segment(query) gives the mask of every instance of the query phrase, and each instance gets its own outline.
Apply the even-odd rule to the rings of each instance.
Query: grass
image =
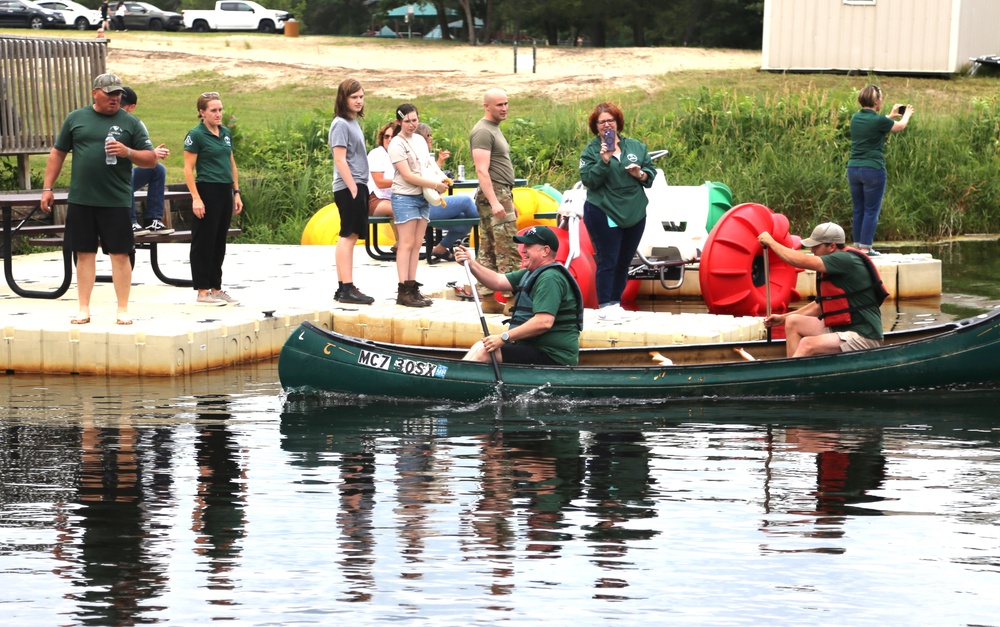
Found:
[[[518,176],[566,190],[575,183],[578,155],[590,138],[585,119],[596,102],[609,99],[621,104],[626,116],[626,134],[638,137],[652,149],[667,148],[671,154],[659,162],[671,184],[696,185],[710,179],[730,185],[736,202],[759,202],[787,215],[800,233],[822,219],[850,223],[850,202],[844,171],[849,145],[848,119],[858,109],[855,92],[870,81],[881,85],[889,101],[914,104],[915,114],[908,129],[891,137],[886,150],[889,180],[878,239],[932,239],[970,232],[1000,232],[1000,184],[994,182],[1000,161],[1000,80],[995,76],[936,78],[767,73],[754,71],[695,72],[664,74],[656,90],[600,93],[579,102],[556,101],[540,95],[512,97],[509,120],[504,124]],[[236,115],[238,161],[241,165],[245,202],[258,214],[252,236],[260,241],[297,242],[302,225],[315,210],[331,201],[332,166],[325,144],[325,129],[332,115],[335,84],[317,82],[285,84],[263,91],[238,79],[207,72],[193,72],[166,82],[132,81],[139,96],[138,116],[145,122],[155,143],[166,143],[173,153],[166,163],[170,182],[182,182],[182,138],[197,122],[194,103],[201,91],[221,91],[226,111]],[[481,107],[468,101],[445,96],[417,98],[422,120],[434,127],[436,147],[452,150],[452,163],[472,167],[466,135],[481,114]],[[377,125],[388,119],[398,102],[368,92],[364,126],[370,147]],[[32,158],[32,172],[42,175],[45,157]],[[348,45],[351,38],[327,38],[330,46]],[[68,166],[57,184],[68,184]]]

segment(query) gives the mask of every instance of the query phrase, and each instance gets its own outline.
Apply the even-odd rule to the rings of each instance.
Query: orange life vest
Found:
[[[866,308],[879,307],[888,295],[877,269],[872,262],[868,255],[856,249],[847,247],[845,251],[856,255],[863,260],[871,280],[870,286],[858,291],[849,293],[837,286],[823,273],[817,273],[816,282],[817,301],[821,309],[820,319],[824,321],[828,328],[847,326],[851,324],[853,313]],[[865,292],[871,289],[877,303],[859,307],[851,307],[849,298]]]

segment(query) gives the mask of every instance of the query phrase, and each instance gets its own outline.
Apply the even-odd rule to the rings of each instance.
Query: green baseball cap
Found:
[[[558,251],[559,245],[559,240],[555,233],[549,228],[544,226],[537,226],[529,228],[523,235],[515,235],[512,241],[525,244],[539,244],[549,246],[553,252]]]

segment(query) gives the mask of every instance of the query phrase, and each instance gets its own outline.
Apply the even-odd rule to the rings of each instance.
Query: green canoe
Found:
[[[934,327],[887,334],[885,346],[871,350],[793,359],[785,358],[783,341],[631,348],[591,349],[581,351],[579,367],[501,365],[500,370],[509,397],[530,394],[561,397],[633,400],[705,397],[729,398],[770,397],[917,389],[1000,383],[1000,308],[987,314]],[[398,345],[361,340],[329,331],[304,322],[289,336],[279,356],[279,378],[287,392],[316,391],[391,398],[478,401],[497,393],[496,377],[492,365],[461,361],[463,351]],[[656,352],[672,361],[672,365],[657,365],[650,354]],[[755,360],[742,358],[739,348]]]

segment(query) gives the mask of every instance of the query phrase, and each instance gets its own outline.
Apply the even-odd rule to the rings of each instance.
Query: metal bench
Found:
[[[3,254],[5,278],[12,291],[19,296],[29,298],[56,299],[65,294],[71,284],[73,272],[73,253],[64,247],[64,225],[27,225],[27,221],[38,209],[40,192],[22,192],[11,194],[0,194],[0,207],[3,213]],[[53,290],[29,290],[20,286],[13,275],[13,235],[25,236],[32,246],[63,247],[64,276],[62,283]],[[182,243],[191,241],[191,231],[176,231],[170,234],[151,234],[135,237],[135,249],[149,249],[151,267],[156,277],[165,284],[180,287],[191,287],[194,283],[189,279],[171,278],[164,273],[159,265],[157,245],[163,243]],[[14,206],[33,206],[32,212],[17,225],[13,225],[13,210]],[[186,191],[167,191],[166,199],[190,199],[190,193]],[[67,204],[67,191],[59,191],[54,194],[56,204]],[[241,229],[233,228],[228,231],[229,238],[240,235]],[[137,200],[145,200],[146,192],[140,191],[135,193]],[[98,276],[97,281],[109,282],[112,277]],[[135,250],[129,257],[133,267],[135,263]]]

